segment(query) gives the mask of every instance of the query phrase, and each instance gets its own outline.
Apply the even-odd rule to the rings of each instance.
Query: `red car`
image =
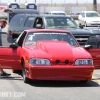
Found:
[[[94,69],[93,62],[91,55],[88,52],[88,51],[83,48],[79,46],[78,42],[77,42],[72,34],[65,30],[61,30],[43,29],[34,29],[32,30],[26,30],[17,38],[16,43],[8,34],[4,33],[0,33],[3,35],[1,35],[0,60],[0,67],[5,69],[22,70],[22,73],[24,82],[30,82],[30,80],[74,80],[85,82],[86,82],[89,80],[91,80]]]

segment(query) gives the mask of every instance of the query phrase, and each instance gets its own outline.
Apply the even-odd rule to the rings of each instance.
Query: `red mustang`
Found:
[[[68,32],[65,30],[61,30],[43,29],[35,29],[31,30],[26,30],[17,38],[16,42],[7,34],[2,32],[1,34],[0,60],[0,67],[5,69],[22,70],[22,73],[24,82],[28,82],[31,80],[76,80],[84,82],[86,82],[89,80],[91,80],[94,69],[92,57],[91,56],[88,52],[88,51],[81,47],[80,47],[78,43],[72,35],[72,34]]]

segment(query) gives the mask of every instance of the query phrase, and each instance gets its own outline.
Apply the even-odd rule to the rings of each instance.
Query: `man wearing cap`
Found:
[[[2,32],[2,28],[5,28],[7,24],[7,21],[4,19],[0,19],[0,32]],[[4,70],[0,68],[0,75],[3,76],[8,76],[12,74],[9,74],[4,71],[2,71]]]

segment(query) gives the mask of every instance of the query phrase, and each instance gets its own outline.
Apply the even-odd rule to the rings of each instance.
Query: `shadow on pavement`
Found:
[[[39,87],[99,87],[100,86],[97,82],[91,81],[86,82],[88,83],[83,83],[78,81],[33,81],[28,85]]]
[[[32,86],[39,87],[99,87],[100,85],[96,82],[95,81],[100,79],[100,78],[94,78],[96,79],[91,79],[93,80],[86,82],[88,83],[84,83],[77,81],[47,81],[43,80],[45,81],[40,80],[36,81],[32,81],[29,83],[26,84],[28,84]],[[17,83],[17,79],[18,80],[22,81],[25,85],[26,83],[24,83],[23,80],[24,79],[20,76],[12,76],[8,77],[0,77],[0,80],[10,80],[8,81],[16,80]]]
[[[0,80],[23,80],[21,76],[14,77],[10,76],[6,77],[2,76],[0,76]]]

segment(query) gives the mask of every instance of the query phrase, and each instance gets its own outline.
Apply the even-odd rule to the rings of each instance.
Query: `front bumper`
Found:
[[[36,66],[38,67],[34,66],[29,66],[25,69],[27,69],[27,72],[26,77],[27,77],[34,80],[91,80],[94,68],[94,66]]]
[[[100,26],[100,22],[87,22],[87,26]]]

